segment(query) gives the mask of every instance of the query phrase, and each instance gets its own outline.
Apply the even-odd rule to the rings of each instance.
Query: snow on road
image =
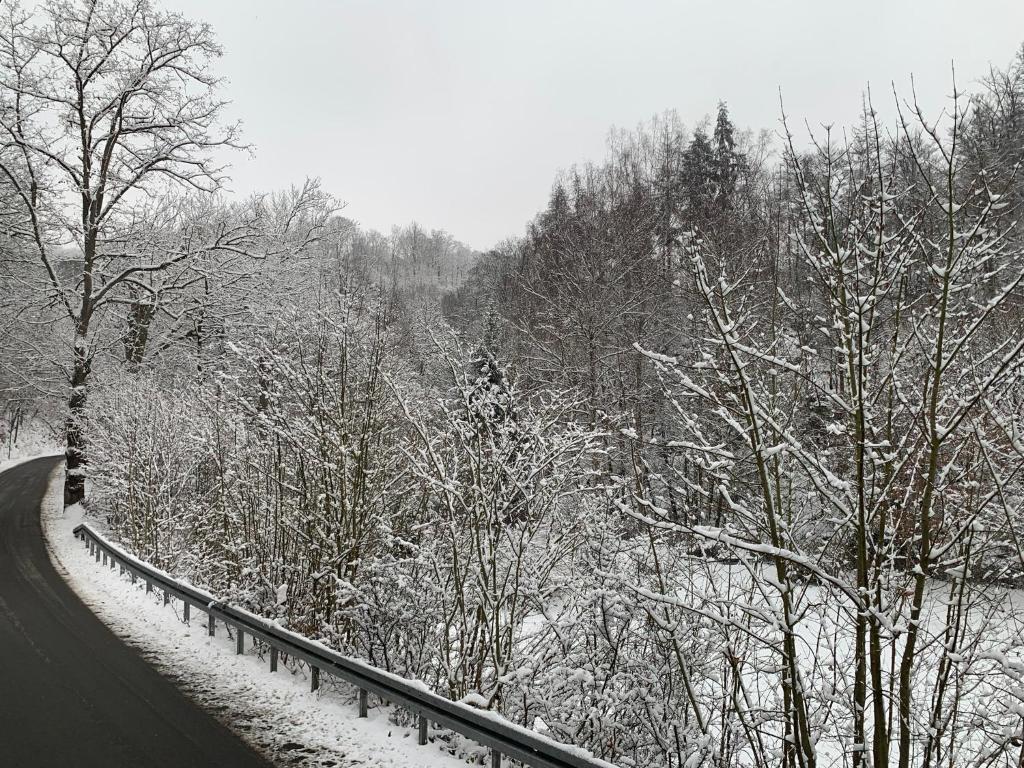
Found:
[[[260,658],[250,646],[242,657],[234,654],[234,643],[221,625],[216,638],[207,637],[204,615],[196,611],[190,627],[180,622],[181,605],[173,602],[165,608],[159,591],[147,595],[141,582],[133,586],[128,579],[98,565],[71,532],[82,519],[82,509],[62,510],[60,485],[63,469],[56,471],[42,509],[43,525],[54,565],[84,602],[120,637],[135,647],[159,669],[253,745],[277,762],[303,766],[371,766],[375,768],[452,768],[467,764],[444,751],[446,743],[436,738],[422,748],[417,743],[415,729],[390,723],[391,709],[372,705],[367,719],[357,719],[354,689],[325,675],[319,692],[311,694],[306,669],[290,670],[283,665],[271,676],[267,658]]]

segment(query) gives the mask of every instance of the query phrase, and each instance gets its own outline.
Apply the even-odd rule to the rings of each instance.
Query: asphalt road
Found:
[[[270,764],[250,749],[238,737],[191,701],[131,648],[122,642],[85,606],[51,566],[40,524],[40,508],[50,475],[61,459],[44,457],[0,473],[0,766],[7,768],[95,768],[187,766],[252,767],[269,768]]]

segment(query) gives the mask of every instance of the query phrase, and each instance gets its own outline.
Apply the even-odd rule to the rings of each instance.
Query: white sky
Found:
[[[345,214],[380,231],[413,220],[428,228],[442,228],[476,248],[486,249],[505,237],[522,233],[527,221],[543,207],[556,172],[577,162],[602,159],[609,128],[633,126],[672,107],[690,127],[726,99],[737,126],[777,129],[780,86],[791,119],[844,124],[855,118],[864,88],[869,82],[884,115],[892,115],[891,80],[907,95],[912,72],[923,104],[937,112],[951,91],[950,64],[955,61],[960,85],[971,85],[993,65],[1006,66],[1024,40],[1024,0],[503,0],[162,0],[165,6],[211,23],[226,51],[218,70],[229,79],[225,92],[256,156],[234,158],[233,189],[240,193],[283,187],[319,175],[327,189],[348,203]]]

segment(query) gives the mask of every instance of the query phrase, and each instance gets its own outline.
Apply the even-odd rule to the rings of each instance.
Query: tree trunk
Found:
[[[144,360],[149,337],[150,326],[157,307],[151,303],[140,301],[132,302],[127,322],[127,327],[123,339],[125,354],[125,361],[130,370],[137,371]]]
[[[74,362],[71,379],[71,392],[69,398],[69,411],[65,426],[66,448],[66,471],[64,487],[64,503],[66,507],[83,501],[85,496],[85,482],[86,460],[85,443],[82,426],[87,400],[87,382],[91,366],[86,340],[83,334],[76,334],[74,353]]]

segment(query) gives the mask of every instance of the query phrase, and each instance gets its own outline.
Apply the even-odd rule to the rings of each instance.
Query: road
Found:
[[[0,766],[15,768],[95,768],[189,766],[217,766],[221,768],[269,768],[270,764],[250,749],[241,739],[195,704],[108,629],[77,597],[51,565],[42,533],[40,509],[50,475],[61,459],[38,459],[0,473]]]

